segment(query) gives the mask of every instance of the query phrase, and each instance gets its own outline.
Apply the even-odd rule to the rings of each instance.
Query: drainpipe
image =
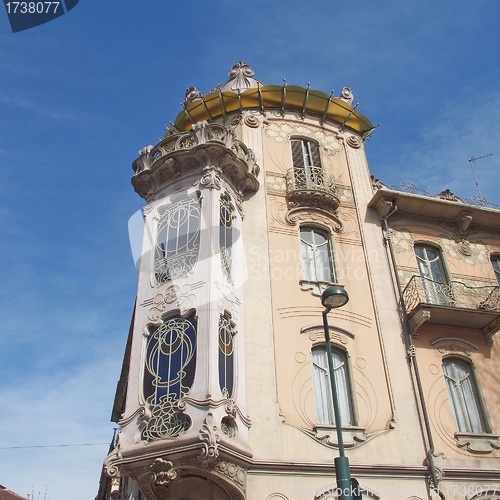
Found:
[[[392,278],[395,283],[397,291],[399,304],[402,315],[403,336],[408,355],[407,359],[410,366],[413,369],[414,377],[417,386],[415,396],[421,409],[419,413],[420,419],[423,424],[428,443],[428,448],[426,452],[427,463],[430,471],[432,484],[434,488],[442,499],[445,500],[445,496],[439,489],[439,484],[433,458],[434,446],[421,380],[416,355],[416,349],[412,342],[408,317],[403,297],[401,284],[397,270],[396,262],[388,227],[387,220],[397,212],[396,200],[393,200],[391,210],[387,216],[381,219],[382,221],[384,236],[384,244],[389,250],[389,254],[392,270]]]

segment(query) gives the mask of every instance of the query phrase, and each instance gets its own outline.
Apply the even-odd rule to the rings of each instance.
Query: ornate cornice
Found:
[[[257,177],[261,168],[257,165],[253,152],[243,143],[235,138],[235,134],[232,128],[221,124],[202,122],[194,125],[192,131],[167,136],[155,146],[148,146],[139,151],[139,157],[133,162],[132,167],[136,173],[132,180],[133,187],[141,197],[148,199],[161,189],[169,185],[180,181],[183,177],[199,173],[201,178],[200,182],[205,185],[209,183],[211,187],[220,188],[220,177],[231,185],[236,192],[241,193],[257,191],[259,186]]]

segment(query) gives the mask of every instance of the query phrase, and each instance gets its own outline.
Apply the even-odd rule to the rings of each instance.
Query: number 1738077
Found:
[[[56,13],[60,6],[61,2],[53,1],[41,1],[37,2],[9,2],[5,4],[7,9],[7,14],[41,14]]]

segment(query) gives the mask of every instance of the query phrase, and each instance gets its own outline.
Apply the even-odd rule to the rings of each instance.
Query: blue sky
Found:
[[[476,173],[484,198],[500,205],[498,166],[500,162],[500,4],[498,0],[397,2],[388,0],[348,2],[330,1],[177,2],[162,0],[81,0],[71,12],[50,23],[12,35],[6,13],[0,8],[0,253],[0,483],[23,495],[34,491],[36,500],[86,500],[94,498],[107,445],[71,447],[8,449],[4,447],[110,442],[113,427],[109,418],[135,296],[137,274],[129,248],[127,225],[129,217],[143,205],[130,185],[131,165],[141,147],[158,142],[165,124],[176,117],[188,86],[196,86],[203,94],[226,81],[230,67],[240,59],[250,64],[262,82],[302,85],[338,95],[343,86],[352,86],[358,110],[380,125],[366,146],[371,172],[386,183],[412,182],[434,194],[446,188],[465,198],[477,195],[468,161],[471,156],[494,155],[476,162]]]

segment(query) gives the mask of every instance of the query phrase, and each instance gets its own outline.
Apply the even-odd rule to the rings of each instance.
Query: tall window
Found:
[[[316,404],[318,423],[324,425],[335,425],[330,379],[329,375],[328,362],[325,348],[315,348],[312,352],[313,374]],[[351,387],[347,365],[347,359],[345,353],[339,350],[332,350],[335,377],[341,420],[341,425],[355,425],[353,411],[351,395]]]
[[[420,275],[423,279],[422,282],[428,303],[445,305],[449,303],[451,298],[449,289],[447,285],[448,281],[444,268],[441,254],[438,248],[427,245],[417,244],[414,248]]]
[[[308,227],[304,227],[300,229],[301,251],[301,255],[305,280],[312,281],[323,281],[334,282],[335,278],[329,234],[323,231]]]
[[[481,433],[490,432],[487,427],[482,409],[477,386],[474,378],[472,366],[468,362],[453,358],[444,359],[443,366],[443,371],[445,378],[449,396],[451,403],[455,422],[459,432],[474,433]]]
[[[169,206],[159,208],[154,261],[155,280],[159,284],[184,275],[191,271],[197,259],[199,247],[200,206],[198,199],[189,198]]]
[[[196,364],[196,321],[194,311],[188,318],[177,316],[166,319],[159,325],[152,325],[148,327],[143,385],[143,392],[145,400],[151,411],[151,417],[147,421],[142,433],[144,439],[149,440],[176,437],[182,432],[186,431],[190,425],[190,419],[177,408],[177,402],[189,392],[194,380]]]
[[[492,266],[494,270],[498,284],[500,285],[500,258],[499,256],[495,256],[491,258]]]
[[[228,313],[220,316],[219,323],[219,385],[224,397],[229,398],[233,397],[234,377],[234,337],[235,333],[234,326]]]
[[[294,170],[295,188],[306,188],[324,184],[318,144],[317,143],[301,139],[291,139],[292,158]]]
[[[220,255],[222,270],[225,277],[229,280],[231,279],[232,263],[233,223],[233,210],[229,198],[226,196],[221,196],[220,203],[220,209],[219,213],[220,217],[219,238],[220,250]]]

